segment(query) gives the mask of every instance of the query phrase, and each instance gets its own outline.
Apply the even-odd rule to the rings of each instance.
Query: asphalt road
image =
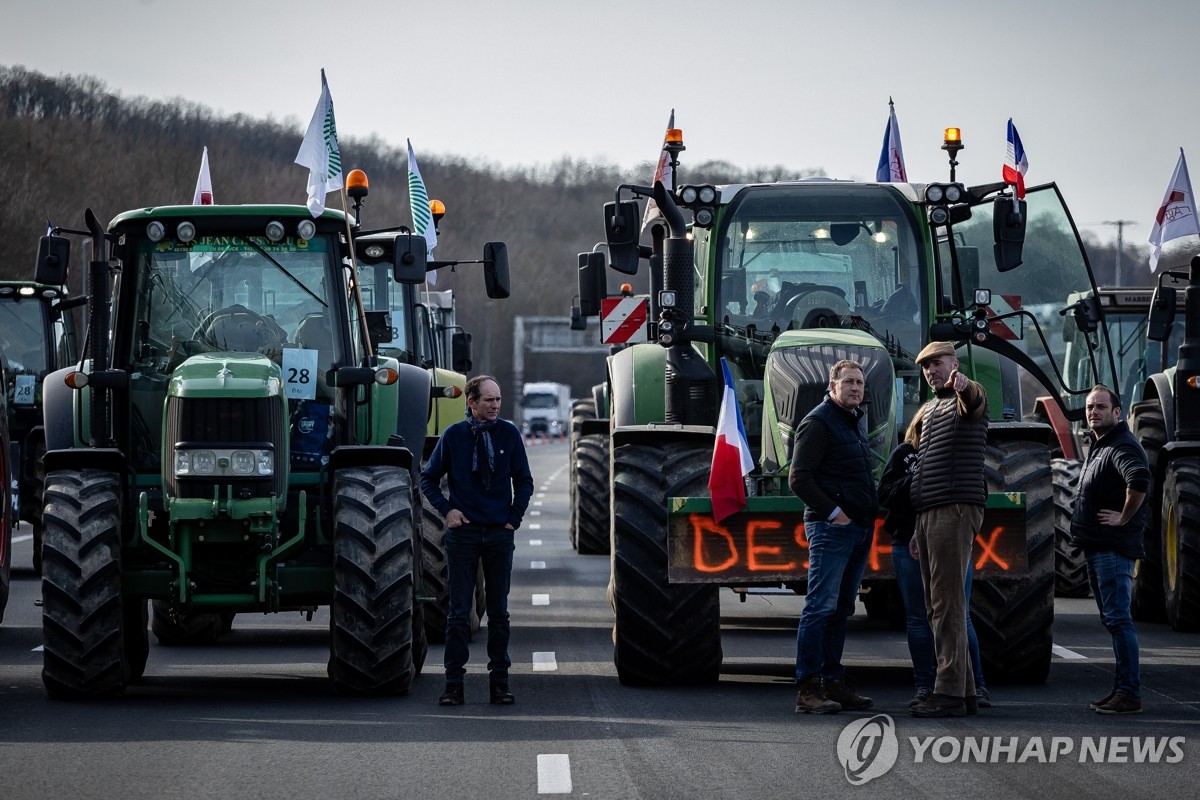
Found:
[[[28,530],[18,529],[12,595],[0,635],[0,798],[47,798],[526,798],[545,795],[627,798],[781,798],[883,793],[907,797],[1161,798],[1194,796],[1200,772],[1200,635],[1175,633],[1161,625],[1140,625],[1145,714],[1102,718],[1086,706],[1111,685],[1112,651],[1091,599],[1056,602],[1056,657],[1049,681],[1043,686],[992,686],[994,707],[962,720],[916,720],[906,714],[912,679],[903,637],[858,614],[852,620],[845,659],[863,691],[876,699],[872,711],[816,717],[793,714],[794,635],[802,599],[793,595],[723,596],[725,661],[720,684],[712,687],[652,689],[622,687],[612,665],[611,614],[605,595],[609,559],[575,554],[566,536],[566,446],[554,443],[530,448],[538,494],[518,536],[511,597],[514,707],[488,705],[483,636],[476,636],[462,708],[439,708],[441,646],[431,646],[426,668],[407,697],[351,700],[333,695],[326,678],[328,616],[237,616],[232,632],[212,647],[167,648],[152,642],[145,678],[119,699],[82,703],[50,701],[41,687],[39,584],[30,571]]]

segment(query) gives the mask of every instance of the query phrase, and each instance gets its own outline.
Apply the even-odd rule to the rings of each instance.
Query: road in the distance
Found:
[[[520,798],[559,796],[630,798],[764,798],[841,796],[869,791],[901,796],[967,798],[1192,797],[1200,777],[1200,635],[1172,633],[1165,626],[1140,625],[1146,712],[1138,717],[1101,717],[1087,710],[1086,701],[1107,691],[1112,669],[1111,647],[1090,599],[1056,602],[1056,661],[1046,686],[993,686],[995,707],[965,720],[914,720],[905,713],[912,686],[903,637],[857,615],[852,621],[846,659],[863,690],[877,701],[871,713],[810,717],[793,714],[794,635],[802,598],[790,595],[753,596],[744,604],[723,593],[725,667],[717,687],[622,688],[612,666],[611,613],[605,595],[609,559],[575,554],[567,539],[566,449],[562,443],[530,447],[537,494],[517,540],[511,601],[514,707],[488,705],[483,636],[473,642],[465,707],[439,708],[441,647],[432,646],[424,672],[406,698],[350,699],[334,696],[325,677],[328,614],[307,622],[298,615],[238,616],[232,633],[211,648],[165,648],[153,641],[145,679],[120,698],[83,704],[47,700],[40,681],[39,585],[29,570],[29,541],[16,544],[13,593],[0,634],[0,796],[6,800],[61,798],[423,798]],[[898,750],[893,768],[863,787],[851,786],[838,755],[837,740],[847,724],[880,713],[892,717]],[[1182,736],[1182,762],[1134,763],[1132,745],[1152,746]],[[942,763],[969,736],[990,746],[999,740],[995,763]],[[1079,748],[1099,744],[1113,738],[1115,763],[1078,763]],[[1051,763],[1029,747],[1038,738],[1049,748],[1054,738],[1073,751]],[[918,764],[915,750],[937,736]]]

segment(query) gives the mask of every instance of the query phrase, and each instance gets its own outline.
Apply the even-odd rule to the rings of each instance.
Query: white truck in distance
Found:
[[[528,436],[540,435],[557,437],[566,435],[569,424],[571,410],[570,387],[566,385],[552,382],[533,382],[524,384],[521,400],[521,424],[523,433]]]

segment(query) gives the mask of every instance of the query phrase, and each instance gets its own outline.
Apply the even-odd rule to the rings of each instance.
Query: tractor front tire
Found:
[[[1172,628],[1178,631],[1200,631],[1200,457],[1178,457],[1167,465],[1162,490],[1161,517],[1164,531],[1163,546],[1164,593],[1166,617]]]
[[[49,696],[60,699],[88,699],[122,694],[132,673],[124,628],[135,614],[127,614],[121,590],[120,549],[122,503],[119,477],[114,473],[92,469],[53,471],[47,474],[45,490],[42,591],[43,603],[43,683]]]
[[[1136,621],[1161,623],[1166,621],[1164,586],[1166,579],[1163,568],[1163,547],[1162,490],[1152,483],[1145,500],[1149,508],[1143,539],[1144,556],[1135,567],[1131,599],[1131,614]],[[1166,443],[1166,429],[1163,411],[1158,399],[1134,403],[1130,411],[1130,427],[1145,451],[1151,475],[1154,476],[1161,449]]]
[[[576,527],[574,535],[577,550],[581,554],[609,555],[611,551],[610,531],[611,523],[609,496],[609,471],[610,437],[605,433],[579,436],[574,456],[576,462],[575,515]]]
[[[449,610],[449,595],[448,566],[444,543],[445,529],[444,519],[438,510],[428,503],[422,503],[422,531],[421,576],[425,595],[428,599],[423,605],[423,622],[427,642],[442,644],[445,640],[447,615]],[[480,567],[476,595],[469,622],[469,630],[472,635],[479,629],[484,607],[481,597],[482,589],[482,569]]]
[[[681,442],[670,442],[660,445],[637,443],[620,446],[613,451],[613,549],[611,598],[615,609],[614,658],[620,682],[627,685],[680,684],[709,684],[718,681],[722,657],[720,634],[720,606],[717,586],[702,584],[669,584],[668,577],[667,537],[668,533],[667,498],[707,496],[712,446]]]
[[[1057,458],[1050,461],[1053,477],[1055,564],[1055,595],[1059,597],[1080,598],[1089,596],[1090,591],[1085,554],[1081,548],[1072,544],[1070,540],[1073,509],[1081,472],[1081,464],[1078,460]]]
[[[328,673],[338,694],[386,695],[407,694],[416,671],[414,664],[414,537],[410,473],[405,469],[381,466],[341,469],[335,474],[333,504],[334,590],[330,612],[330,656]]]
[[[985,676],[989,682],[1039,684],[1047,680],[1052,656],[1052,631],[1054,604],[1054,506],[1049,448],[1041,442],[1019,441],[989,442],[985,459],[985,475],[988,492],[1024,492],[1026,496],[1026,546],[1028,574],[1017,577],[999,577],[975,580],[972,591],[971,613],[980,646]]]

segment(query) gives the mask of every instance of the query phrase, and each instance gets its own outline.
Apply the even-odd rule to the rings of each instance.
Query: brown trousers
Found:
[[[964,504],[949,504],[922,511],[917,515],[915,536],[919,550],[919,560],[937,662],[935,693],[961,698],[974,695],[975,689],[966,630],[965,576],[970,567],[973,542],[982,522],[984,509],[980,506]]]

